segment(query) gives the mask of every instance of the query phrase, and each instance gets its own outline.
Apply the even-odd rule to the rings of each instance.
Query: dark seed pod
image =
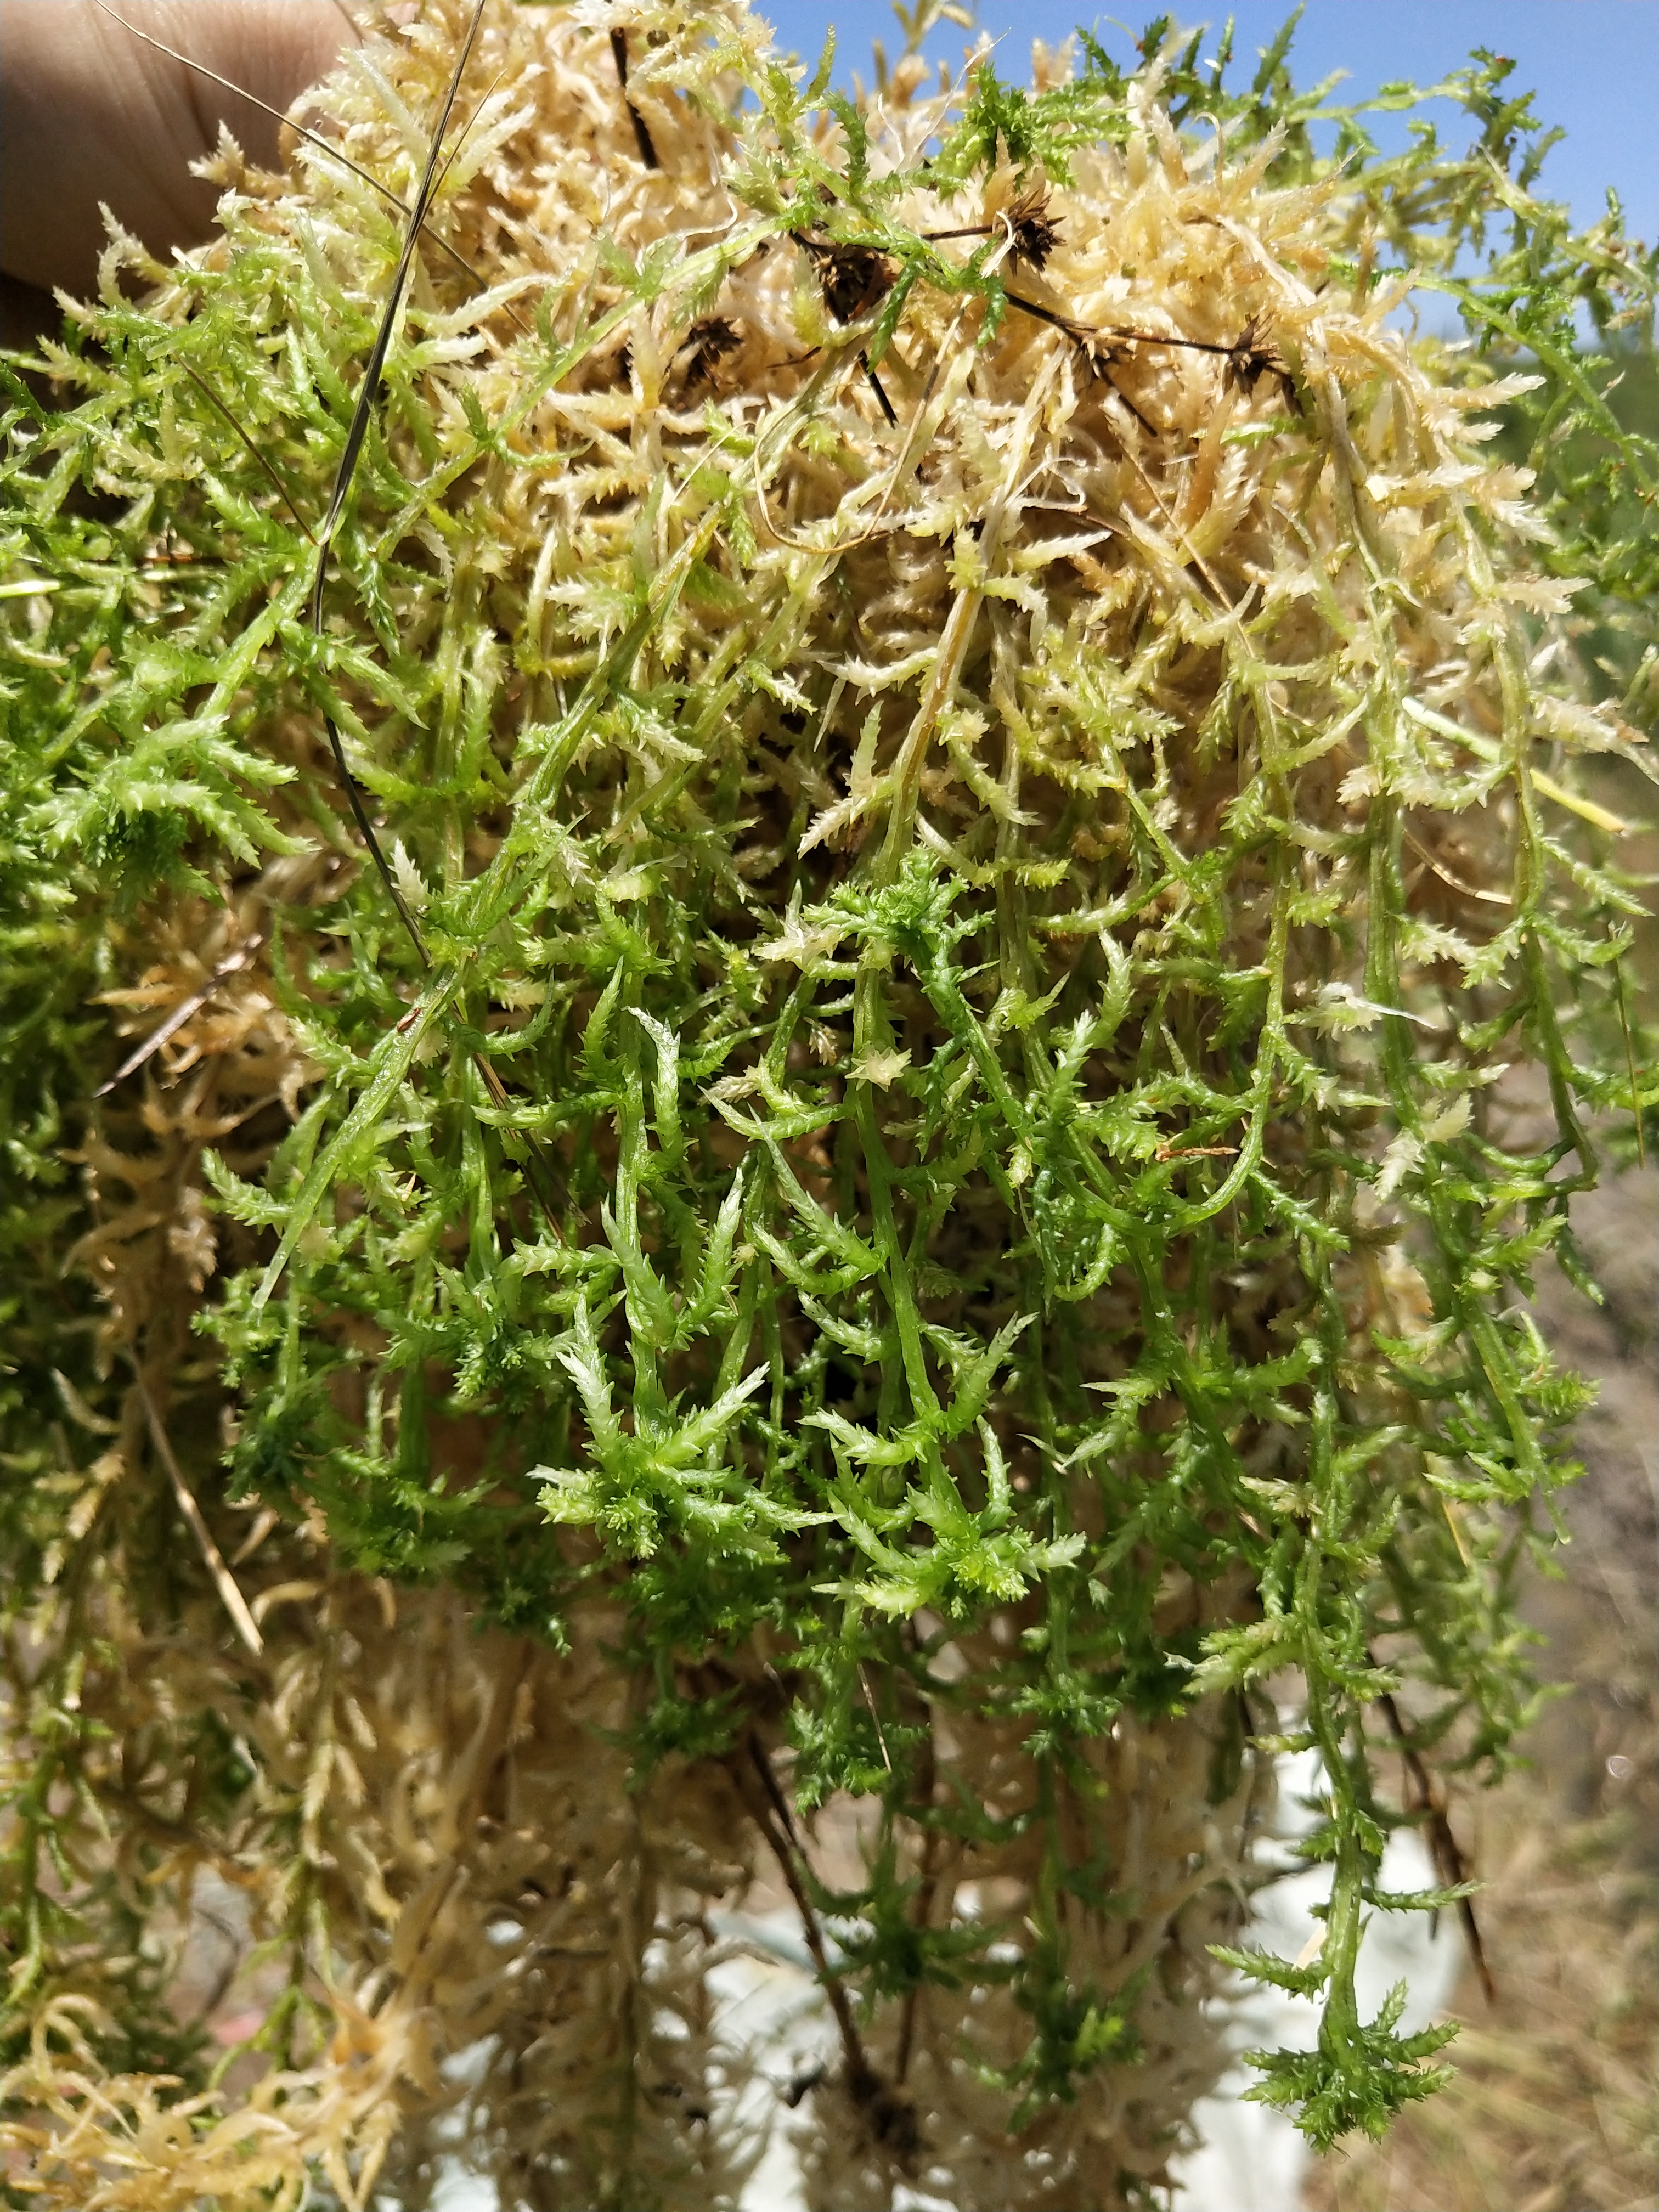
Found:
[[[1045,270],[1060,239],[1060,223],[1049,214],[1049,194],[1046,185],[1034,187],[1018,198],[1006,211],[1002,219],[1008,228],[1014,257],[1039,275]]]
[[[812,260],[826,306],[838,322],[844,325],[860,320],[878,307],[897,277],[897,265],[889,256],[875,249],[857,244],[842,244],[798,234],[798,241]]]
[[[1301,413],[1301,403],[1282,353],[1265,335],[1265,320],[1260,314],[1252,315],[1224,356],[1224,378],[1228,386],[1249,398],[1265,376],[1277,380],[1286,403],[1295,413]]]
[[[681,363],[684,388],[690,392],[711,381],[720,363],[735,351],[742,343],[740,333],[729,318],[712,316],[694,325],[676,359]]]

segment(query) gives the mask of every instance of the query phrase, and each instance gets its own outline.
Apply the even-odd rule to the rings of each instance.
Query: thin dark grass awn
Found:
[[[295,505],[287,486],[274,465],[229,408],[196,369],[186,363],[179,363],[185,374],[232,429],[272,485],[298,528],[314,548],[318,539]]]
[[[626,34],[620,27],[613,27],[610,33],[611,47],[618,80],[633,129],[641,161],[647,170],[660,170],[661,163],[646,119],[629,91],[629,60]]]
[[[381,374],[393,333],[417,241],[443,167],[444,140],[488,0],[476,0],[431,138],[426,164],[409,215],[405,236],[371,353],[363,372],[327,510],[320,526],[309,617],[314,636],[322,639],[329,556],[378,399]],[[345,755],[341,733],[325,707],[322,717],[338,776],[362,837],[422,969],[430,973],[433,963],[420,927],[388,861]],[[548,1224],[556,1224],[562,1183],[552,1159],[534,1133],[520,1130],[532,1187]],[[496,1111],[505,1111],[511,1104],[510,1094],[496,1070],[481,1049],[471,1059]]]
[[[440,171],[445,135],[481,23],[486,0],[476,0],[454,65],[443,106],[434,127],[424,168],[414,202],[408,211],[404,239],[370,355],[361,380],[329,502],[316,542],[319,547],[308,617],[313,633],[320,641],[324,635],[324,603],[328,578],[329,555],[380,394],[380,380],[420,232],[424,222]],[[323,720],[339,779],[360,832],[386,890],[424,969],[432,966],[420,929],[388,862],[345,757],[342,738],[334,720],[325,709]]]
[[[374,191],[398,214],[409,221],[412,212],[400,197],[330,140],[204,64],[133,24],[106,0],[94,0],[96,7],[131,36],[190,70],[242,99],[342,166]],[[422,216],[420,226],[434,244],[460,270],[478,293],[488,289],[483,278],[441,234],[429,228]],[[349,24],[351,19],[342,5],[341,12]]]

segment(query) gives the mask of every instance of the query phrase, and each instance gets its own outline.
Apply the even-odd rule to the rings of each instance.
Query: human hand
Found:
[[[55,319],[50,290],[90,291],[106,237],[100,202],[158,255],[209,236],[217,196],[213,187],[190,175],[188,163],[214,150],[223,120],[252,160],[270,164],[276,157],[277,123],[268,114],[137,37],[95,0],[0,0],[0,270],[4,270],[7,343],[20,343]],[[325,72],[353,30],[341,0],[112,0],[125,21],[247,90],[280,112]]]

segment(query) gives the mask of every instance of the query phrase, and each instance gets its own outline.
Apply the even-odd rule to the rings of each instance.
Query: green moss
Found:
[[[1132,1909],[1100,1814],[1093,1747],[1195,1712],[1234,1734],[1210,1772],[1232,1802],[1272,1676],[1305,1685],[1306,1723],[1329,1777],[1330,1935],[1320,1961],[1290,1971],[1327,2002],[1316,2052],[1263,2063],[1321,2145],[1423,2094],[1435,2039],[1360,2022],[1353,1999],[1362,1911],[1393,1816],[1377,1801],[1376,1698],[1409,1684],[1410,1741],[1444,1771],[1493,1775],[1532,1705],[1511,1586],[1528,1553],[1546,1547],[1579,1387],[1553,1360],[1521,1301],[1547,1253],[1571,1262],[1570,1201],[1595,1176],[1592,1128],[1629,1118],[1616,964],[1642,910],[1557,755],[1593,746],[1637,755],[1651,697],[1655,449],[1610,388],[1621,369],[1650,375],[1653,270],[1614,217],[1588,236],[1531,196],[1542,140],[1480,57],[1450,88],[1479,136],[1466,153],[1426,130],[1383,157],[1345,124],[1340,186],[1309,137],[1280,46],[1249,90],[1198,73],[1196,43],[1121,78],[1092,44],[1071,82],[1026,94],[984,68],[931,132],[893,136],[763,61],[744,19],[698,15],[637,62],[630,85],[669,167],[628,178],[627,220],[550,241],[514,194],[553,95],[509,82],[440,192],[447,234],[487,283],[514,286],[509,313],[437,256],[421,261],[355,467],[339,471],[399,238],[385,209],[303,149],[305,185],[227,203],[225,246],[73,325],[47,405],[9,373],[0,1061],[9,1155],[1,1514],[14,1637],[43,1620],[55,1654],[31,1730],[52,1773],[114,1789],[53,1684],[102,1630],[77,1593],[135,1577],[123,1603],[164,1623],[191,1559],[150,1560],[118,1514],[78,1504],[90,1455],[53,1371],[80,1403],[126,1419],[126,1360],[164,1376],[193,1486],[319,1530],[342,1564],[460,1591],[478,1620],[557,1644],[595,1602],[615,1607],[615,1662],[635,1684],[629,1739],[642,1777],[654,1761],[728,1759],[746,1729],[790,1753],[801,1808],[838,1792],[876,1801],[866,1890],[840,1899],[865,1929],[842,1970],[877,2020],[916,1990],[1008,1982],[1031,2024],[998,2081],[1018,2132],[1098,2069],[1133,2069],[1142,1981],[1099,1987],[1078,1928]],[[169,1206],[204,1192],[219,1271],[163,1312],[122,1300],[124,1169],[182,1126],[170,1060],[228,1045],[195,1022],[98,1108],[124,1042],[92,999],[159,976],[164,1011],[220,902],[276,1008],[258,1044],[275,1072],[205,1107],[179,1139]],[[12,2049],[101,1897],[73,1868],[48,1904],[34,1856],[59,1822],[40,1775],[11,1809]],[[918,1920],[915,1855],[1026,1837],[1029,1944],[1000,1965],[1007,1928]],[[1510,391],[1504,436],[1546,468],[1530,510],[1440,397],[1522,365],[1540,380]],[[1474,345],[1413,359],[1372,310],[1390,269],[1455,301]],[[1064,243],[1048,269],[1020,272],[997,225],[1014,189],[1049,179]],[[338,98],[356,150],[409,190],[407,149],[358,87]],[[1204,217],[1194,178],[1212,120],[1257,168]],[[994,1802],[973,1766],[976,1729],[1004,1732],[1032,1780],[1017,1804]],[[828,257],[877,273],[845,335],[817,288]],[[368,866],[321,718],[338,732],[387,859]],[[1132,260],[1113,226],[1147,164],[1168,178]],[[1548,1110],[1523,1127],[1493,1087],[1517,1061],[1540,1072]],[[295,515],[322,518],[343,487],[319,621],[306,618],[322,557]],[[447,49],[405,50],[404,96],[434,107]],[[1231,520],[1176,519],[1202,468],[1220,471]],[[729,361],[699,368],[715,310],[745,321]],[[902,428],[887,432],[855,357],[890,380]],[[1579,668],[1582,640],[1620,641],[1598,678]],[[85,1194],[65,1175],[66,1146],[92,1163]]]

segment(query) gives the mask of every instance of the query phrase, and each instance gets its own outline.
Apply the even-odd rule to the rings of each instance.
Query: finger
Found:
[[[217,195],[188,173],[188,163],[213,149],[224,121],[256,161],[275,160],[277,126],[267,114],[138,39],[91,0],[7,0],[0,10],[0,265],[9,276],[39,287],[89,291],[105,239],[100,202],[158,254],[209,235]],[[110,0],[127,22],[283,109],[326,70],[351,29],[336,0]]]

